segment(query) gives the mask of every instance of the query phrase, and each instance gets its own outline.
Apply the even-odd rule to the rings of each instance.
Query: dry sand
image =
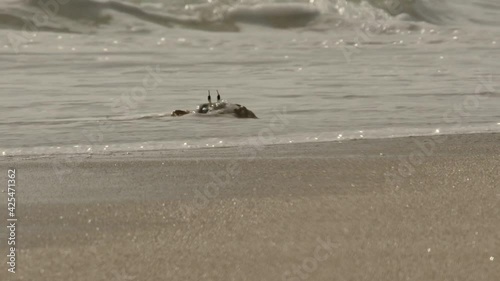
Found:
[[[239,280],[500,280],[500,134],[473,134],[465,135],[299,144],[260,147],[256,149],[220,148],[202,150],[137,152],[128,155],[118,154],[93,156],[21,157],[2,157],[0,162],[4,183],[8,166],[18,170],[18,261],[16,274],[8,273],[6,263],[2,262],[0,280],[58,281],[82,280]],[[3,226],[0,245],[5,254],[6,231]],[[1,204],[6,207],[6,193],[1,193]]]

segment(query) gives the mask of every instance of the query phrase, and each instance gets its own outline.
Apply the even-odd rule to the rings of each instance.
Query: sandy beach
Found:
[[[17,168],[18,256],[16,274],[10,274],[4,261],[0,273],[0,280],[58,281],[139,280],[374,280],[500,280],[500,134],[471,134],[463,135],[327,142],[256,147],[134,152],[105,155],[67,155],[40,157],[21,156],[0,158],[3,181],[7,181],[6,172],[9,167]],[[7,235],[4,226],[0,245],[5,250]],[[1,195],[2,206],[6,205],[5,183]]]

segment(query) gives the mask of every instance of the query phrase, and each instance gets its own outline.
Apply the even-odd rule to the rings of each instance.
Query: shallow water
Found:
[[[9,1],[0,3],[0,84],[0,153],[5,155],[119,151],[298,142],[306,142],[358,138],[383,138],[397,136],[500,131],[499,50],[500,38],[499,23],[500,5],[495,0],[465,1],[405,1],[387,6],[383,1],[316,1],[312,4],[297,0],[293,6],[280,1],[227,1],[223,4],[204,4],[201,0],[185,6],[185,1],[122,1],[128,6],[121,6],[114,1],[67,1],[45,14],[35,1]],[[260,119],[238,119],[228,116],[207,117],[199,116],[169,117],[173,109],[192,109],[205,101],[208,89],[218,89],[224,99],[244,105],[253,111]],[[262,4],[256,8],[244,8],[256,3]]]

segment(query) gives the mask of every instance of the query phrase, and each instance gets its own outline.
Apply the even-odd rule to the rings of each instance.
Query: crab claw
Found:
[[[186,110],[174,110],[173,112],[172,110],[171,116],[182,116],[190,113],[190,111]]]

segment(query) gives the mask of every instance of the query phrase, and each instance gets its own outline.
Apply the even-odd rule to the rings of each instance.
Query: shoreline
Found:
[[[149,157],[156,153],[165,154],[177,153],[178,151],[187,152],[198,152],[211,151],[221,149],[235,149],[251,147],[259,147],[259,150],[263,150],[263,148],[280,147],[310,145],[316,144],[339,143],[337,144],[361,141],[373,142],[412,139],[427,139],[431,138],[444,139],[473,136],[491,136],[500,135],[500,132],[481,132],[479,133],[474,132],[470,133],[431,134],[427,135],[416,135],[389,137],[371,138],[356,138],[337,140],[322,140],[306,142],[281,143],[277,144],[264,144],[256,146],[252,145],[237,146],[239,145],[228,146],[206,147],[184,148],[149,149],[140,150],[120,151],[111,151],[103,153],[88,153],[84,152],[80,153],[63,153],[31,154],[25,154],[3,155],[0,156],[0,163],[6,159],[11,160],[26,160],[47,159],[61,157],[76,157],[80,156],[85,157],[104,157],[113,156],[111,157],[121,156],[130,157],[145,156]]]

